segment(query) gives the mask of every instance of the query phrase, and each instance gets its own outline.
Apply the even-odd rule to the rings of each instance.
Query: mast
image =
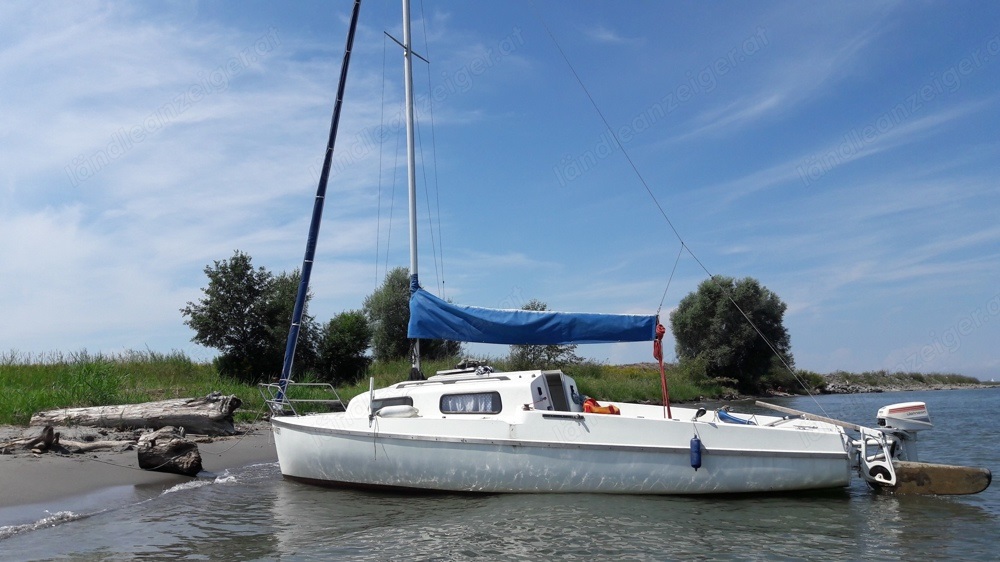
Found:
[[[413,88],[412,81],[412,60],[410,14],[410,0],[402,0],[403,14],[403,36],[405,104],[407,155],[409,238],[411,293],[419,286],[418,281],[416,195],[416,183],[414,129]],[[411,370],[411,378],[423,378],[420,372],[420,356],[419,339],[415,339]]]
[[[280,401],[284,394],[291,372],[314,259],[317,240],[320,228],[325,198],[342,107],[348,69],[360,10],[361,0],[355,0],[339,80],[337,93],[323,165],[317,189],[301,273],[300,281],[287,340],[283,365],[279,383],[280,390],[277,397]]]

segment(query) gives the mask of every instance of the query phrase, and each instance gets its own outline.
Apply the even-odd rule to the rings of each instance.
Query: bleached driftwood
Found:
[[[81,453],[102,450],[120,449],[126,450],[137,442],[133,441],[124,441],[114,440],[92,441],[82,442],[63,439],[60,443],[63,449],[71,453]]]
[[[164,427],[152,432],[140,436],[137,449],[138,463],[142,469],[193,476],[202,470],[201,458],[196,444],[185,438],[183,429],[172,427]]]
[[[216,391],[204,397],[192,399],[177,399],[139,404],[60,409],[36,413],[30,420],[31,426],[56,425],[100,427],[107,428],[151,428],[156,429],[169,426],[183,427],[187,433],[211,435],[231,435],[235,433],[233,413],[242,403],[236,395],[223,396]]]
[[[59,433],[54,431],[53,426],[46,426],[37,437],[27,437],[16,439],[0,444],[0,453],[8,453],[15,449],[29,449],[36,453],[42,453],[59,444]]]
[[[81,453],[99,450],[123,448],[135,445],[135,441],[121,440],[108,440],[78,441],[61,438],[60,432],[56,432],[50,424],[44,427],[39,435],[34,437],[24,437],[0,443],[0,454],[8,454],[20,450],[30,450],[34,453],[39,454],[49,451],[53,451],[65,453]]]

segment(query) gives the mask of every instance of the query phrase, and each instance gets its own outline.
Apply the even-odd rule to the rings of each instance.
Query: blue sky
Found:
[[[655,313],[681,246],[544,28],[543,20],[685,243],[713,274],[755,277],[783,299],[797,367],[820,371],[877,369],[958,372],[988,379],[1000,374],[1000,141],[1000,5],[986,2],[747,3],[653,2],[439,2],[413,3],[415,47],[432,62],[415,66],[420,125],[421,277],[425,286],[467,305],[516,307],[535,297],[557,310]],[[3,2],[0,11],[0,348],[26,354],[79,351],[180,350],[199,360],[214,353],[193,343],[178,309],[200,297],[205,265],[241,250],[275,273],[299,268],[345,40],[350,3],[178,2]],[[390,267],[407,264],[403,156],[398,124],[401,90],[399,50],[382,33],[401,34],[397,1],[370,0],[363,8],[313,282],[311,313],[321,320],[360,305]],[[707,276],[690,255],[683,253],[663,304],[663,318]],[[580,346],[580,354],[614,363],[650,360],[651,344]],[[500,356],[507,348],[482,346],[474,351]]]

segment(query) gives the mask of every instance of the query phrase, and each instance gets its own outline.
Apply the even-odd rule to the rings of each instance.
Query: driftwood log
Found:
[[[59,443],[64,450],[71,453],[82,453],[100,450],[104,450],[121,449],[126,450],[135,445],[135,441],[104,440],[102,441],[88,441],[84,442],[62,439]]]
[[[0,444],[0,453],[7,454],[11,453],[15,449],[21,449],[30,450],[34,453],[38,454],[46,452],[54,446],[58,446],[60,434],[54,431],[53,426],[46,426],[37,437],[27,437],[11,440]]]
[[[164,427],[157,430],[140,436],[137,447],[138,463],[141,469],[194,476],[202,470],[202,461],[196,444],[185,438],[183,428]]]
[[[98,450],[123,448],[135,445],[135,441],[109,440],[77,441],[61,438],[60,432],[56,432],[52,425],[44,427],[37,437],[25,437],[8,441],[0,444],[0,454],[7,454],[12,453],[16,450],[31,450],[32,453],[39,454],[51,451],[62,453],[80,453]]]
[[[60,409],[36,413],[30,420],[30,426],[62,425],[113,428],[148,428],[157,429],[170,426],[183,427],[187,433],[209,435],[231,435],[235,433],[233,412],[243,404],[235,395],[224,396],[216,391],[202,398],[168,400],[139,404]]]

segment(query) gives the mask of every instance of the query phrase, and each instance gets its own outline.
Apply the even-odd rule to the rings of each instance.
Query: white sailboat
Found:
[[[877,430],[793,411],[793,417],[737,414],[725,411],[612,402],[596,407],[584,400],[574,379],[560,371],[494,372],[486,366],[472,365],[370,391],[352,399],[343,412],[298,415],[286,394],[297,319],[293,319],[282,382],[265,386],[265,397],[275,414],[271,420],[281,472],[287,478],[316,484],[385,489],[528,493],[703,494],[801,491],[848,486],[855,471],[874,486],[921,493],[975,493],[989,485],[989,470],[917,464],[916,434],[931,425],[924,403],[897,404],[879,410]],[[655,316],[598,315],[486,309],[449,304],[420,289],[417,276],[412,93],[409,4],[404,0],[403,36],[410,199],[411,300],[410,337],[516,344],[536,344],[655,340],[659,326]],[[316,231],[311,230],[305,261],[310,267]],[[346,54],[334,120],[336,124],[348,58]],[[303,288],[308,286],[308,269],[303,267]],[[327,155],[333,152],[335,125]],[[929,473],[936,478],[932,486],[926,483]],[[354,30],[347,39],[349,56]],[[959,475],[966,481],[953,485]]]

